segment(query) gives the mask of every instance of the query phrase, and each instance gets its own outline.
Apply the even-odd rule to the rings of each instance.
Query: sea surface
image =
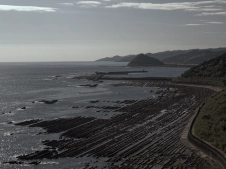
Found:
[[[57,139],[60,134],[37,134],[45,130],[40,128],[32,128],[13,125],[15,123],[30,119],[53,119],[63,117],[86,116],[90,116],[98,118],[110,118],[120,112],[111,112],[105,113],[87,109],[73,109],[72,106],[86,106],[90,104],[89,102],[95,100],[100,100],[113,101],[129,99],[130,100],[135,100],[147,98],[156,97],[154,93],[150,93],[150,88],[132,87],[113,87],[111,84],[117,83],[117,81],[110,81],[98,82],[98,87],[81,87],[80,84],[95,84],[96,82],[86,80],[72,79],[72,77],[98,71],[104,72],[123,71],[140,71],[145,70],[149,72],[145,73],[135,73],[127,75],[130,77],[145,77],[149,76],[156,77],[175,77],[180,75],[189,68],[158,67],[132,68],[126,67],[126,63],[104,62],[58,62],[54,63],[0,63],[0,168],[33,168],[38,169],[45,168],[50,169],[73,168],[77,169],[81,168],[81,162],[90,161],[90,157],[79,159],[72,158],[48,160],[43,160],[40,165],[26,165],[28,164],[14,165],[4,164],[4,162],[14,160],[19,155],[30,153],[43,148],[41,141],[46,140]],[[43,99],[48,100],[56,99],[58,102],[54,104],[45,104],[36,102]],[[20,108],[25,107],[27,108],[24,110]],[[101,103],[107,105],[111,103]],[[105,159],[103,157],[103,165]]]

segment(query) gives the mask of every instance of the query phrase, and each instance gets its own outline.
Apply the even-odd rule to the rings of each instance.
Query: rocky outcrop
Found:
[[[57,102],[59,100],[40,100],[39,102],[47,104],[53,104]]]

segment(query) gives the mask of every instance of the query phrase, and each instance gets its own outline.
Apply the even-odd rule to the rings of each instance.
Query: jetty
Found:
[[[127,75],[136,73],[140,74],[141,73],[147,73],[148,71],[143,70],[141,71],[125,71],[107,72],[96,72],[89,74],[82,75],[73,77],[73,79],[86,79],[95,81],[104,80],[144,80],[148,81],[150,80],[165,81],[172,81],[172,78],[168,77],[151,77],[133,76],[116,76],[119,75]]]

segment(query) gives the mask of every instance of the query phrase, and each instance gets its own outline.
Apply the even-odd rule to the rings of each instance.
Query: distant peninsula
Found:
[[[139,66],[161,66],[165,64],[161,61],[157,59],[147,56],[149,55],[142,54],[137,55],[134,59],[133,59],[129,62],[127,66],[132,66],[130,67]]]

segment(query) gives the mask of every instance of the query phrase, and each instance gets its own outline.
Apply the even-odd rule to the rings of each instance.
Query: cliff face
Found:
[[[143,54],[141,54],[137,55],[132,61],[131,60],[127,66],[160,66],[165,64],[159,60],[148,56]]]
[[[186,78],[191,77],[211,77],[215,78],[222,77],[226,77],[226,53],[222,55],[213,59],[206,61],[201,64],[190,69],[183,74],[182,77]]]

